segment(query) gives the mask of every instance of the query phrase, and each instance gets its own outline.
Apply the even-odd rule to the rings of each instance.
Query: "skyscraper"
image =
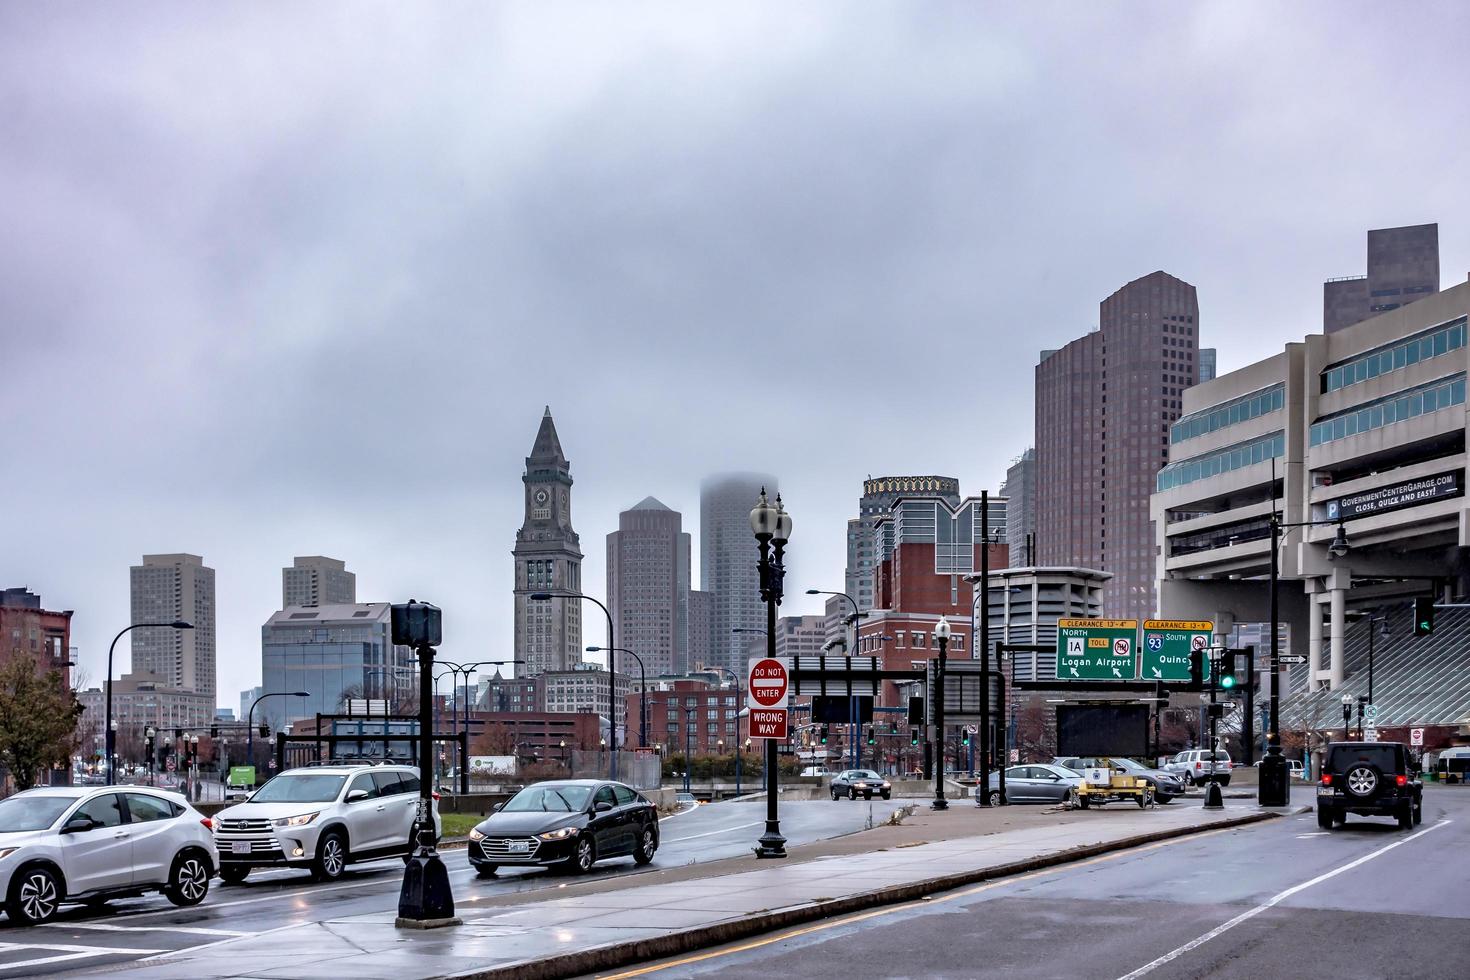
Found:
[[[356,589],[355,574],[347,571],[343,561],[321,556],[295,557],[292,567],[282,569],[283,589],[282,607],[312,607],[333,604],[351,604],[356,602]]]
[[[186,554],[143,555],[143,564],[130,569],[132,623],[169,623],[180,620],[190,622],[194,629],[178,630],[169,627],[143,628],[132,631],[132,672],[152,674],[169,686],[207,696],[210,706],[216,705],[216,606],[214,570],[203,565],[201,556]]]
[[[1036,527],[1035,495],[1036,491],[1036,450],[1028,447],[1007,469],[1006,478],[1000,489],[1000,495],[1008,499],[1007,538],[1010,559],[1015,565],[1032,564],[1033,556],[1027,551],[1027,537],[1033,535],[1032,546]]]
[[[1414,302],[1439,291],[1438,223],[1422,225],[1370,230],[1367,235],[1367,275],[1332,278],[1324,283],[1324,333],[1333,333],[1369,318]]]
[[[618,645],[634,652],[642,661],[649,678],[687,670],[688,656],[690,535],[681,529],[681,515],[651,496],[619,515],[619,530],[607,535],[608,606],[612,613]],[[628,658],[619,657],[618,672],[637,676],[637,665]]]
[[[523,676],[532,676],[551,670],[568,670],[583,662],[581,600],[556,596],[544,602],[529,598],[536,592],[581,592],[579,539],[572,527],[570,512],[571,475],[569,462],[564,455],[548,405],[544,413],[523,473],[525,517],[513,550],[515,565],[515,658],[524,661]]]
[[[933,497],[944,500],[952,506],[959,505],[959,482],[954,477],[932,476],[896,476],[865,479],[859,504],[859,516],[847,522],[847,539],[846,592],[856,601],[859,611],[873,609],[875,556],[873,532],[874,522],[888,513],[890,507],[897,499],[912,497]]]
[[[760,474],[726,474],[707,478],[701,487],[700,549],[701,553],[701,589],[711,594],[709,663],[731,669],[742,677],[745,660],[745,637],[731,633],[734,628],[765,629],[764,608],[760,598],[756,542],[750,529],[749,516],[763,487],[773,502],[779,490],[774,477]]]
[[[1035,375],[1037,565],[1101,569],[1113,573],[1104,590],[1104,614],[1113,618],[1147,618],[1154,613],[1156,543],[1148,509],[1156,472],[1168,460],[1169,424],[1180,416],[1182,390],[1199,382],[1198,304],[1195,287],[1160,270],[1126,284],[1100,304],[1100,328],[1042,357]]]

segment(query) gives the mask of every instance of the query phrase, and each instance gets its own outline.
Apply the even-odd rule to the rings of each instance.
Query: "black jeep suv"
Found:
[[[1316,807],[1319,826],[1326,830],[1343,825],[1347,813],[1396,817],[1402,830],[1421,823],[1422,816],[1422,784],[1411,770],[1409,750],[1400,742],[1335,742],[1328,745],[1323,756],[1322,774],[1317,793]]]

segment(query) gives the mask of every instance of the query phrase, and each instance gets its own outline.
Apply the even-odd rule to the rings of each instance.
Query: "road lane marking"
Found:
[[[1329,836],[1329,832],[1325,831],[1297,835],[1296,839],[1302,840],[1307,839],[1324,836]]]
[[[659,844],[670,844],[692,840],[710,836],[715,836],[762,825],[762,821],[756,821],[719,830],[677,838],[662,839]]]
[[[1195,842],[1207,837],[1240,829],[1236,827],[1223,827],[1217,829],[1109,853],[1016,876],[1002,878],[953,892],[830,919],[813,925],[789,930],[733,947],[689,956],[660,965],[649,966],[614,974],[601,974],[596,980],[624,980],[755,949],[775,943],[883,916],[962,899],[997,888],[1048,876],[1068,873],[1074,870],[1180,843]]]
[[[27,969],[42,965],[110,955],[143,956],[164,952],[156,949],[135,949],[42,943],[0,943],[0,953],[38,951],[56,952],[58,955],[35,958],[0,965],[0,971]]]
[[[1123,976],[1118,980],[1136,980],[1157,968],[1170,962],[1240,924],[1275,906],[1286,899],[1310,887],[1353,869],[1395,848],[1424,836],[1453,822],[1447,819],[1425,829],[1380,848],[1333,870],[1279,892],[1266,901],[1246,911],[1195,939],[1188,942]]]
[[[100,951],[98,952],[84,952],[64,954],[4,964],[0,964],[0,971],[26,969],[42,965],[74,960],[103,955],[118,951]]]
[[[252,932],[203,927],[179,926],[169,924],[156,926],[131,926],[111,924],[82,922],[51,922],[44,925],[48,928],[61,929],[74,929],[125,933],[166,931],[186,934],[237,937],[250,936]]]

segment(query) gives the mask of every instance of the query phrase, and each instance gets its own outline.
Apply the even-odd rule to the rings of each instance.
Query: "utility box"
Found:
[[[1289,804],[1289,769],[1285,756],[1268,753],[1259,763],[1258,804],[1262,806],[1283,807]]]

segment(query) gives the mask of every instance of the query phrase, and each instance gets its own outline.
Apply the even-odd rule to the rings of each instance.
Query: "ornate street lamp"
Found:
[[[773,507],[763,487],[758,500],[749,517],[751,529],[758,544],[761,599],[766,603],[766,639],[767,657],[774,659],[776,655],[775,646],[777,609],[784,595],[784,550],[792,531],[792,519],[785,510],[779,494]],[[767,809],[764,834],[759,838],[755,852],[758,858],[782,858],[786,857],[785,840],[780,831],[778,808],[778,747],[775,739],[766,739],[765,774]]]
[[[951,636],[951,627],[942,615],[933,633],[938,645],[938,656],[936,666],[933,714],[935,729],[935,742],[937,753],[935,772],[935,798],[931,805],[933,810],[942,811],[948,808],[944,789],[946,744],[944,714],[944,691],[945,665],[948,643]]]

